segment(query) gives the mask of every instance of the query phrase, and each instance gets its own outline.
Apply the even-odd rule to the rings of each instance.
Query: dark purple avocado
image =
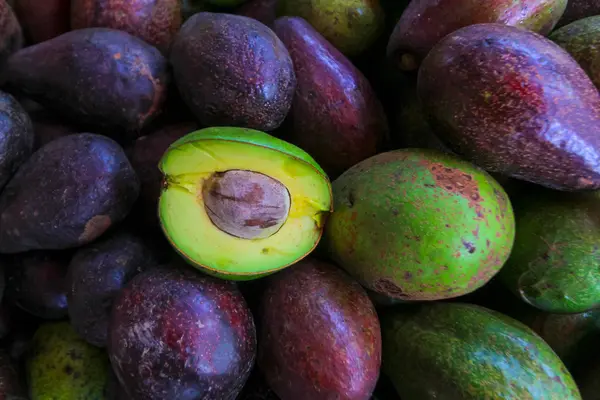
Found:
[[[122,386],[132,399],[159,400],[169,399],[186,400],[207,399],[234,400],[241,391],[251,372],[256,356],[256,334],[252,315],[242,295],[233,283],[202,275],[190,270],[172,266],[150,269],[134,277],[118,296],[114,303],[109,327],[108,350],[112,365]]]
[[[418,95],[438,134],[450,149],[486,170],[559,190],[587,190],[600,189],[600,95],[588,76],[570,55],[556,44],[538,34],[518,28],[497,24],[479,24],[462,28],[447,36],[435,46],[423,62],[418,77]]]

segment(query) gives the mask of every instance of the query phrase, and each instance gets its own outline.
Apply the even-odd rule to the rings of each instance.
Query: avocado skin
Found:
[[[516,217],[517,226],[515,243],[510,257],[498,277],[515,294],[536,308],[549,312],[560,313],[577,313],[586,311],[600,306],[600,277],[597,272],[600,265],[598,258],[598,242],[600,238],[600,193],[541,193],[522,202]]]
[[[254,19],[237,15],[221,13],[200,12],[189,18],[183,25],[173,43],[170,58],[176,83],[183,99],[202,125],[207,126],[233,126],[249,128],[265,131],[271,131],[279,127],[290,109],[296,84],[294,68],[287,49],[271,29]]]
[[[588,190],[600,188],[600,137],[595,133],[600,127],[600,97],[596,88],[583,70],[568,53],[553,42],[533,32],[498,24],[477,24],[455,31],[437,44],[425,59],[419,71],[417,90],[436,132],[449,148],[484,169],[558,190]]]
[[[16,253],[34,250],[56,250],[78,247],[94,241],[109,228],[125,218],[139,195],[139,180],[121,147],[113,139],[96,134],[82,133],[67,136],[54,140],[34,153],[21,167],[0,194],[0,253]]]
[[[600,15],[582,19],[574,22],[554,31],[549,38],[566,50],[578,63],[588,75],[599,90],[600,88],[600,68],[597,67],[600,63]]]
[[[298,17],[281,17],[274,22],[274,30],[289,50],[296,71],[297,85],[291,109],[283,129],[285,138],[311,154],[332,179],[338,176],[353,165],[381,151],[388,134],[387,120],[382,106],[368,80],[353,64],[306,21]]]
[[[24,109],[14,97],[7,93],[0,91],[0,191],[6,185],[9,180],[17,170],[31,155],[33,151],[35,138],[32,121],[27,113]]]
[[[68,32],[47,41],[21,49],[8,58],[3,73],[6,91],[30,98],[86,131],[105,134],[115,137],[128,136],[137,137],[142,129],[161,112],[166,96],[168,83],[170,78],[167,59],[156,48],[125,32],[107,28],[86,28]]]
[[[393,311],[382,316],[383,358],[383,372],[391,378],[402,400],[424,400],[433,399],[456,400],[509,399],[551,400],[559,398],[567,400],[580,400],[581,396],[572,377],[561,361],[547,344],[527,326],[502,314],[474,305],[459,303],[431,303],[404,310]]]

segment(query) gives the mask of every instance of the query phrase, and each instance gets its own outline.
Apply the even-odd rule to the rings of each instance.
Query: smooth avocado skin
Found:
[[[255,279],[272,273],[296,262],[310,253],[319,243],[326,219],[332,210],[332,195],[330,182],[322,168],[307,153],[295,146],[260,131],[234,127],[217,127],[203,129],[189,134],[174,142],[166,152],[160,162],[160,168],[165,177],[164,186],[159,201],[159,216],[163,231],[174,248],[191,264],[207,273],[224,279],[241,280]],[[232,170],[248,170],[266,175],[283,184],[289,193],[291,205],[287,218],[279,230],[267,238],[247,239],[234,236],[216,227],[207,213],[202,192],[203,186],[214,173]]]
[[[480,400],[484,399],[495,400],[581,400],[580,393],[571,375],[558,357],[542,339],[525,325],[500,313],[475,305],[459,303],[432,303],[390,312],[382,317],[383,358],[382,371],[389,376],[402,400]]]
[[[105,351],[89,344],[79,337],[68,322],[44,323],[36,332],[32,340],[31,357],[27,363],[27,376],[29,384],[31,400],[104,400],[109,368],[109,360]]]
[[[295,16],[303,18],[309,23],[341,52],[347,56],[355,56],[368,49],[383,31],[385,20],[383,10],[378,0],[279,0],[277,6],[277,16]]]
[[[435,300],[460,296],[471,292],[487,283],[500,269],[509,255],[514,239],[514,218],[511,204],[505,191],[489,174],[454,156],[436,150],[414,149],[402,149],[379,154],[354,166],[333,182],[334,206],[335,211],[328,219],[324,235],[324,247],[331,258],[369,289],[389,297],[405,300]]]
[[[541,195],[530,201],[519,206],[515,244],[511,256],[499,275],[499,279],[514,293],[531,305],[544,311],[556,313],[580,313],[600,306],[600,262],[598,258],[598,244],[600,240],[600,192],[590,194],[556,193]]]

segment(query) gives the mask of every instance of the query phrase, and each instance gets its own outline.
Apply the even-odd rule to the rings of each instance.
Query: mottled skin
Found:
[[[11,271],[9,272],[7,296],[15,304],[32,315],[48,320],[61,319],[67,317],[67,290],[66,273],[71,254],[60,252],[27,252],[27,253],[15,255],[11,263]]]
[[[390,38],[387,49],[388,56],[393,58],[398,67],[404,70],[416,70],[423,59],[428,53],[442,38],[456,30],[470,25],[484,23],[497,23],[527,29],[545,35],[551,31],[563,13],[567,4],[567,0],[488,0],[483,2],[478,0],[413,0],[407,7],[398,21]]]
[[[254,19],[232,14],[202,12],[194,15],[184,23],[173,44],[170,58],[176,82],[183,99],[202,124],[209,126],[235,126],[267,131],[273,130],[281,125],[290,108],[296,84],[294,68],[287,49],[271,29]]]
[[[30,400],[47,400],[51,399],[70,400],[105,400],[105,391],[107,383],[109,362],[105,352],[87,343],[78,336],[67,321],[43,324],[37,331],[32,341],[29,358],[27,362],[27,380],[29,384]]]
[[[581,396],[572,377],[561,361],[547,344],[527,326],[501,314],[478,306],[458,303],[433,303],[402,311],[393,311],[381,318],[384,353],[382,371],[391,378],[402,400],[479,400],[483,399],[514,400],[553,400],[557,399],[580,400]]]
[[[181,400],[210,399],[232,400],[236,398],[250,374],[256,355],[256,334],[252,316],[242,296],[233,283],[218,280],[187,269],[171,267],[150,269],[134,277],[116,299],[111,316],[108,344],[108,350],[112,365],[119,380],[132,399],[154,400],[175,399]]]
[[[71,0],[46,0],[42,1],[36,0],[15,0],[14,10],[21,24],[26,39],[29,44],[36,44],[53,38],[69,31],[70,27],[69,14],[70,10]]]
[[[142,239],[127,232],[119,232],[103,240],[98,241],[78,250],[74,255],[68,267],[68,273],[66,281],[68,290],[68,312],[72,326],[79,335],[89,343],[99,347],[106,347],[109,316],[114,299],[122,288],[136,275],[148,267],[152,267],[156,264],[152,252],[145,244]]]
[[[4,350],[0,350],[0,400],[27,400],[27,395],[20,378],[18,369],[9,356]]]
[[[568,3],[566,9],[558,23],[557,26],[561,27],[577,20],[592,16],[599,15],[600,13],[600,0],[568,0]]]
[[[102,27],[121,30],[129,33],[156,47],[164,53],[168,52],[172,41],[180,27],[182,22],[181,5],[180,0],[71,0],[71,29]]]
[[[566,50],[578,63],[584,70],[599,90],[600,88],[600,15],[582,19],[556,30],[548,37]]]
[[[23,34],[21,26],[11,6],[5,1],[1,1],[0,6],[0,63],[4,63],[9,56],[23,47]]]
[[[600,339],[600,310],[593,310],[581,313],[573,314],[552,314],[530,308],[527,311],[513,316],[530,327],[544,339],[561,359],[567,367],[571,368],[587,358],[589,353],[589,349],[594,347]]]
[[[354,65],[307,22],[300,17],[281,17],[274,22],[274,30],[286,46],[293,61],[297,80],[296,90],[289,115],[284,129],[285,139],[297,145],[312,155],[333,180],[351,166],[375,154],[381,150],[388,133],[387,120],[382,106],[368,80]]]
[[[378,0],[278,0],[277,9],[277,16],[296,16],[305,19],[337,49],[347,56],[356,56],[368,49],[383,31],[385,21],[383,11]]]
[[[270,278],[262,297],[261,307],[262,317],[258,364],[268,383],[279,397],[286,400],[327,400],[331,399],[348,400],[366,400],[370,398],[378,379],[381,360],[381,336],[378,318],[374,308],[364,289],[343,272],[332,265],[315,259],[306,259]]]
[[[135,135],[158,115],[166,98],[169,77],[167,61],[156,48],[125,32],[104,28],[89,28],[69,32],[39,44],[22,49],[8,59],[3,75],[8,89],[27,96],[60,115],[66,120],[71,120],[97,133],[105,133],[115,136],[122,133]]]
[[[440,137],[451,149],[486,170],[560,190],[581,190],[600,188],[600,137],[595,132],[600,126],[600,95],[590,79],[567,52],[551,41],[533,32],[498,24],[479,24],[463,28],[450,34],[435,46],[425,59],[419,71],[418,94]]]
[[[0,194],[0,253],[17,253],[32,250],[49,250],[79,247],[95,240],[113,225],[123,220],[131,209],[139,194],[139,180],[121,147],[111,139],[97,134],[81,133],[56,139],[40,149],[25,162]]]
[[[271,27],[276,18],[277,0],[248,0],[239,6],[235,11],[236,14],[248,17],[253,18],[270,27]]]
[[[158,226],[158,200],[162,187],[163,176],[158,167],[159,162],[164,153],[173,142],[185,135],[198,129],[197,123],[193,122],[180,122],[161,127],[147,135],[139,138],[134,142],[132,147],[129,151],[129,158],[133,167],[140,179],[141,185],[140,198],[138,202],[138,206],[134,212],[140,213],[143,224],[154,229]]]
[[[600,194],[566,194],[562,196],[556,195],[540,196],[520,205],[516,218],[517,222],[516,238],[512,254],[499,276],[508,288],[531,305],[547,312],[563,313],[574,313],[583,312],[600,306],[600,275],[597,271],[600,267],[598,242],[600,238]]]
[[[34,132],[32,122],[28,114],[14,97],[6,93],[0,91],[0,190],[3,188],[16,171],[32,154],[34,145]]]
[[[509,255],[514,240],[514,218],[510,201],[501,186],[487,173],[454,156],[433,150],[404,149],[379,154],[354,166],[333,182],[334,212],[328,219],[323,240],[331,258],[368,288],[389,297],[405,300],[433,300],[456,297],[473,291],[487,283],[500,269]]]

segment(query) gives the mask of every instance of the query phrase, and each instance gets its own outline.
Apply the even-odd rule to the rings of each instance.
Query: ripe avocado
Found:
[[[318,164],[304,151],[288,143],[262,132],[243,128],[218,127],[200,130],[189,134],[174,142],[166,152],[160,162],[160,168],[165,177],[163,189],[159,201],[159,216],[164,233],[177,251],[191,264],[207,273],[230,279],[252,279],[281,269],[296,262],[312,251],[319,242],[326,217],[331,212],[332,198],[330,182]]]
[[[486,170],[560,190],[580,190],[600,188],[600,136],[596,133],[600,128],[600,95],[588,76],[568,53],[555,43],[534,32],[499,24],[477,24],[460,29],[447,36],[434,47],[424,60],[419,71],[417,90],[425,111],[430,117],[436,132],[450,149]]]
[[[578,389],[572,377],[558,357],[544,341],[528,327],[517,321],[502,314],[474,305],[458,303],[432,303],[389,312],[382,316],[383,360],[382,371],[391,378],[402,400],[431,400],[435,399],[454,400],[506,399],[533,400],[582,400]]]
[[[0,91],[0,191],[17,170],[31,155],[33,151],[35,138],[32,122],[28,114],[15,98],[9,94]]]
[[[379,154],[355,165],[333,182],[334,206],[335,211],[327,221],[324,236],[324,245],[333,260],[371,290],[401,300],[435,300],[460,296],[480,288],[496,274],[509,256],[514,237],[514,218],[511,204],[505,191],[489,174],[457,157],[434,150],[416,149],[404,149]]]

